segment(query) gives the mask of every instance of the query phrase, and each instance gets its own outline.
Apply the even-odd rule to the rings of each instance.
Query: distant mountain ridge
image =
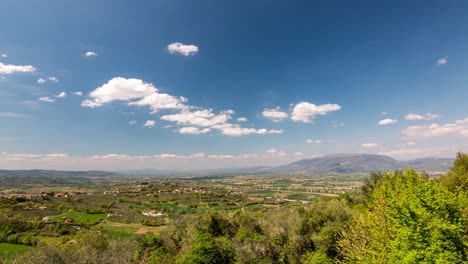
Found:
[[[90,171],[72,171],[50,170],[45,170],[34,169],[30,170],[0,170],[0,177],[13,177],[11,176],[18,177],[100,177],[117,175],[117,173],[105,171],[98,171],[94,170]]]
[[[301,160],[282,166],[274,168],[270,171],[278,173],[365,173],[379,171],[389,171],[400,170],[406,168],[413,168],[418,171],[437,172],[443,172],[448,171],[453,164],[454,159],[446,158],[423,158],[405,161],[400,161],[384,155],[370,154],[335,154],[314,158]]]
[[[448,171],[453,165],[454,159],[448,158],[421,158],[404,161],[400,161],[384,155],[370,154],[333,154],[315,158],[300,160],[289,164],[277,167],[228,168],[185,171],[169,171],[153,169],[133,170],[113,172],[105,171],[69,171],[47,170],[0,170],[0,177],[87,177],[99,177],[123,175],[144,176],[177,176],[186,175],[190,176],[211,175],[227,175],[250,174],[295,174],[299,173],[318,174],[329,174],[366,173],[380,171],[388,171],[401,170],[407,168],[413,168],[418,171],[425,171],[431,173]]]

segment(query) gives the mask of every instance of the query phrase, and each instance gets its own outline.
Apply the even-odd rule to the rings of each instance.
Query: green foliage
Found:
[[[444,186],[449,190],[453,192],[456,191],[468,191],[468,154],[463,153],[459,152],[457,156],[453,166],[450,171],[439,179],[440,183]]]
[[[135,259],[149,264],[166,263],[173,259],[170,253],[170,249],[165,243],[159,236],[153,235],[146,235],[143,239],[139,244],[137,250],[135,254]]]
[[[366,178],[362,187],[361,186],[361,191],[364,198],[367,201],[371,200],[373,192],[379,185],[381,181],[385,178],[385,174],[381,172],[374,172],[370,174],[370,178]]]
[[[343,236],[340,242],[340,251],[346,261],[352,263],[358,262],[363,263],[461,263],[466,260],[466,246],[463,242],[463,235],[466,229],[463,223],[462,209],[464,205],[459,203],[458,197],[422,177],[412,170],[408,170],[404,172],[387,173],[382,181],[373,192],[372,200],[366,213],[354,219],[354,223]]]
[[[99,231],[89,230],[85,230],[77,233],[75,237],[76,243],[77,245],[81,250],[89,252],[91,250],[101,251],[105,251],[109,246],[109,241],[107,236]]]
[[[352,212],[345,200],[331,199],[333,200],[319,200],[313,203],[309,209],[307,210],[298,230],[299,234],[303,237],[307,250],[318,250],[330,258],[335,258],[337,255],[337,243],[340,237],[340,235],[352,217]]]
[[[18,256],[11,261],[12,264],[48,264],[52,263],[63,264],[88,264],[92,263],[107,264],[126,264],[135,263],[133,259],[133,245],[136,241],[124,240],[117,240],[113,241],[103,248],[99,244],[85,245],[78,243],[68,243],[61,247],[42,245],[26,254]]]
[[[230,263],[234,263],[234,257],[231,250],[228,248],[224,248],[221,243],[217,243],[211,234],[200,232],[195,233],[195,240],[189,251],[182,255],[180,259],[176,260],[178,264],[209,264]]]
[[[305,258],[304,264],[332,264],[334,263],[333,259],[328,256],[320,250],[319,250],[312,253],[308,253]]]

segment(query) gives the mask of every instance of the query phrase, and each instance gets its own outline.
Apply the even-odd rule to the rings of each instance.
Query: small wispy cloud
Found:
[[[444,57],[439,59],[438,59],[436,63],[439,65],[444,65],[448,63],[448,57]]]
[[[371,149],[373,149],[377,147],[378,145],[375,143],[363,143],[361,146],[361,148],[366,150]]]
[[[344,125],[344,123],[343,122],[339,122],[339,121],[334,120],[330,122],[330,125],[334,128],[343,127]]]
[[[43,78],[39,78],[36,82],[40,84],[43,84],[49,81],[49,82],[53,82],[55,83],[59,82],[59,79],[57,77],[49,76],[51,77]]]
[[[378,123],[378,125],[385,125],[394,124],[398,122],[398,120],[396,119],[387,118],[387,119],[380,120]]]
[[[83,56],[88,57],[92,57],[97,56],[99,55],[95,52],[91,51],[88,51],[84,53]]]
[[[29,118],[32,116],[13,112],[0,112],[0,117],[17,118]]]
[[[0,57],[5,58],[9,57],[7,56],[9,55],[5,53],[1,53],[3,54],[0,54]]]
[[[39,101],[51,103],[55,102],[56,100],[55,98],[47,97],[49,96],[46,96],[38,98]]]
[[[72,92],[73,95],[79,96],[83,96],[83,93],[80,91],[75,91],[77,92]]]
[[[440,118],[440,115],[436,114],[428,113],[424,115],[414,114],[410,114],[412,113],[405,115],[405,119],[410,121],[427,120],[431,120],[435,119]]]
[[[199,49],[197,46],[193,45],[188,45],[178,42],[174,42],[176,43],[169,44],[168,47],[167,47],[170,54],[174,54],[176,53],[180,54],[184,56],[194,55],[194,54],[198,53]]]
[[[38,98],[39,101],[51,103],[56,102],[56,99],[61,98],[65,98],[66,96],[66,92],[60,92],[60,93],[52,97],[48,96],[46,96]]]

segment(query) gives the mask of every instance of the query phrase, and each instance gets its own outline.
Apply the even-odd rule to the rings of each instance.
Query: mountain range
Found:
[[[116,173],[105,171],[72,171],[50,170],[44,170],[34,169],[32,170],[0,170],[0,177],[52,177],[50,178],[57,177],[76,177],[80,178],[85,177],[98,177],[111,176],[116,175]]]
[[[0,177],[5,176],[15,176],[19,177],[24,176],[47,177],[91,177],[125,175],[145,176],[156,175],[166,176],[189,175],[197,176],[202,175],[225,175],[248,174],[296,174],[300,173],[317,174],[335,174],[358,173],[366,173],[380,171],[388,171],[401,170],[407,168],[413,168],[418,171],[425,171],[429,173],[447,172],[453,164],[454,159],[448,158],[422,158],[404,161],[400,161],[384,155],[368,154],[333,154],[314,158],[301,160],[285,165],[277,167],[226,168],[191,171],[166,171],[154,169],[134,170],[113,172],[103,171],[67,171],[45,170],[0,170]]]
[[[454,159],[446,158],[422,158],[404,161],[400,161],[384,155],[366,154],[335,154],[309,159],[304,159],[282,166],[270,169],[272,172],[283,173],[365,173],[379,171],[388,171],[401,170],[407,168],[413,168],[418,171],[437,172],[446,172],[453,165]]]

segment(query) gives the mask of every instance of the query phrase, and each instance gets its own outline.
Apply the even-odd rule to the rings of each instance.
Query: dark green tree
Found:
[[[385,175],[383,172],[374,172],[370,174],[370,178],[365,179],[363,186],[361,187],[361,191],[363,196],[366,201],[369,201],[372,197],[372,195],[374,191],[378,186],[383,179],[384,179]]]
[[[439,180],[441,184],[449,190],[453,192],[459,190],[464,191],[468,191],[468,154],[460,152],[457,155],[457,156],[453,166],[447,174],[442,176]]]

